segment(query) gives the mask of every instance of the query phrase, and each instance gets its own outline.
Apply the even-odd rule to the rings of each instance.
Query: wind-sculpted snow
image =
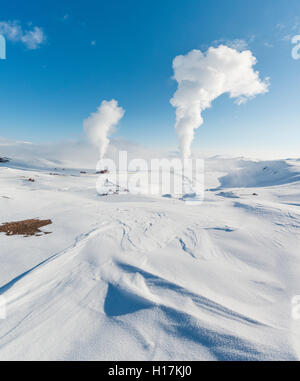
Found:
[[[0,196],[1,222],[31,218],[52,219],[51,234],[29,237],[0,235],[0,296],[6,301],[7,318],[0,321],[0,359],[5,360],[294,360],[300,358],[300,324],[291,318],[291,298],[300,292],[299,272],[300,268],[299,248],[300,236],[300,186],[297,180],[297,162],[252,162],[231,159],[230,165],[220,158],[221,173],[215,169],[217,158],[207,162],[208,189],[220,182],[218,190],[206,191],[204,203],[190,206],[172,194],[168,197],[129,194],[98,196],[95,187],[97,175],[79,174],[67,169],[59,176],[50,176],[49,171],[25,170],[7,167],[0,168],[1,184]],[[245,176],[239,177],[240,187],[230,179],[224,186],[222,178],[233,176],[234,169],[242,166],[252,173],[260,173],[266,165],[269,169],[265,178],[257,177],[257,186]],[[276,169],[283,180],[280,186],[274,186],[279,178],[272,172]],[[34,183],[24,182],[23,176],[36,178]]]

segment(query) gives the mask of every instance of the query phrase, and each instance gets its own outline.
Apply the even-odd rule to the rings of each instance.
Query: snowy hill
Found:
[[[227,159],[215,157],[205,161],[205,201],[200,205],[188,206],[180,198],[124,192],[100,197],[96,191],[97,174],[86,166],[82,174],[76,165],[54,170],[45,159],[35,166],[24,157],[0,164],[0,193],[1,223],[32,218],[51,219],[53,223],[44,229],[52,234],[28,237],[0,235],[0,295],[6,302],[7,318],[0,321],[0,359],[5,360],[262,360],[292,360],[300,358],[300,323],[291,318],[291,298],[300,293],[300,259],[299,254],[300,232],[300,161],[288,160],[262,162],[243,159]]]

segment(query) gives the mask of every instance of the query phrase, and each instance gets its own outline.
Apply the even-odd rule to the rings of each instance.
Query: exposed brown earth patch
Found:
[[[47,225],[52,224],[52,222],[50,219],[46,220],[32,219],[28,219],[28,220],[9,222],[5,223],[0,226],[0,233],[2,232],[9,236],[12,235],[24,235],[25,237],[32,236],[39,236],[45,234],[50,234],[50,232],[44,232],[40,230],[40,228]]]

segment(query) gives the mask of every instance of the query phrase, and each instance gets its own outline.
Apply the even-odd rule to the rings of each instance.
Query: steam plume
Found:
[[[235,103],[240,104],[245,102],[250,98],[268,91],[268,78],[261,82],[258,71],[254,71],[253,67],[256,63],[256,59],[250,50],[246,50],[241,52],[235,49],[224,45],[221,45],[216,48],[211,46],[205,54],[198,50],[192,50],[186,55],[179,55],[173,60],[174,78],[178,83],[178,88],[170,102],[176,109],[176,123],[175,127],[178,135],[180,148],[183,158],[189,157],[191,153],[190,148],[194,135],[194,130],[198,128],[203,122],[202,113],[205,109],[210,107],[212,101],[227,92],[231,98],[236,98]]]
[[[104,100],[98,108],[96,112],[91,114],[88,118],[84,120],[83,124],[84,128],[92,143],[99,148],[100,159],[102,159],[106,152],[109,142],[108,136],[113,132],[113,128],[116,126],[123,116],[125,112],[123,108],[118,106],[118,102],[115,100],[108,101]]]

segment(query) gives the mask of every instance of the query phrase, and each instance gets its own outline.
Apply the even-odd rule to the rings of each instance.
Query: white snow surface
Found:
[[[67,168],[54,170],[46,159],[35,166],[30,162],[16,160],[0,165],[0,223],[32,218],[51,219],[54,223],[43,228],[52,234],[28,237],[0,235],[0,298],[6,301],[6,319],[0,320],[0,360],[295,360],[300,358],[300,322],[291,318],[291,298],[300,293],[300,160],[257,161],[235,158],[214,157],[205,159],[205,199],[201,205],[187,205],[177,197],[127,193],[99,196],[96,191],[97,174],[90,169],[84,174],[77,169]],[[25,180],[34,177],[34,184]]]

